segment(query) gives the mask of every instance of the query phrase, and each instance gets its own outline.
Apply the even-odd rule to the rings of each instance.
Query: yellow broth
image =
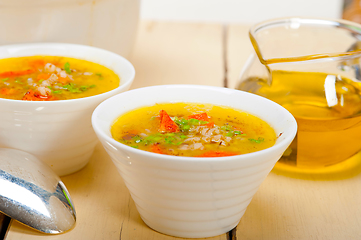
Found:
[[[245,112],[227,107],[208,104],[186,103],[165,103],[140,108],[126,113],[118,118],[111,127],[111,133],[113,138],[122,143],[141,150],[170,155],[196,157],[208,157],[229,156],[249,153],[268,148],[274,145],[277,138],[276,134],[272,127],[267,123],[259,118]],[[160,113],[163,109],[178,127],[179,132],[169,132],[161,130],[162,117]],[[206,114],[207,119],[199,120],[192,117]]]
[[[66,57],[54,56],[33,56],[29,57],[24,57],[0,59],[0,98],[36,101],[61,100],[81,98],[87,97],[103,93],[109,91],[118,87],[120,83],[119,77],[111,70],[99,64],[84,60]]]

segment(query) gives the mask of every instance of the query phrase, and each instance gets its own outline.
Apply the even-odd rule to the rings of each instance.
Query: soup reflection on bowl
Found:
[[[296,121],[290,113],[278,104],[259,96],[241,91],[217,87],[190,85],[166,85],[141,88],[121,93],[106,100],[95,109],[92,118],[93,127],[98,137],[114,163],[128,188],[143,221],[150,227],[160,232],[173,236],[194,238],[209,237],[222,234],[234,228],[239,222],[252,198],[265,178],[294,138],[297,130]],[[200,114],[204,116],[202,109],[198,109],[198,116],[189,117],[183,110],[177,111],[177,107],[185,103],[194,103],[206,106],[213,105],[222,106],[227,109],[238,110],[258,118],[268,124],[276,136],[275,143],[259,151],[244,154],[232,155],[175,156],[169,155],[166,149],[159,145],[161,152],[155,151],[147,151],[139,149],[143,141],[153,145],[152,138],[156,143],[156,147],[162,141],[181,146],[192,144],[182,142],[184,129],[190,129],[194,126],[177,129],[173,134],[163,130],[172,129],[170,119],[179,126],[180,122],[186,123],[181,118],[187,119],[193,124]],[[168,103],[175,104],[175,108],[168,108],[169,114],[168,118],[156,109],[156,116],[148,121],[155,121],[160,126],[158,122],[165,118],[170,125],[158,129],[158,133],[170,136],[168,140],[160,139],[157,133],[139,134],[142,138],[134,141],[138,146],[124,144],[114,139],[112,134],[119,131],[112,127],[118,118],[147,107],[161,106]],[[219,132],[226,137],[243,137],[239,125],[231,128],[223,128],[226,132]],[[201,120],[197,124],[204,126],[214,120],[214,129],[218,124],[211,111],[207,111],[208,121]],[[129,134],[123,140],[132,139],[137,133],[127,129]],[[262,139],[253,137],[254,142],[246,138],[247,143],[258,144]],[[183,113],[175,118],[176,112]],[[237,148],[228,151],[236,152]]]
[[[54,43],[36,43],[32,44],[23,44],[0,46],[0,65],[2,69],[0,73],[0,147],[19,149],[31,153],[46,163],[60,176],[72,173],[82,168],[87,164],[97,142],[96,136],[91,125],[91,115],[96,106],[104,100],[118,93],[128,90],[134,78],[135,71],[131,63],[124,58],[114,53],[105,50],[83,45]],[[112,79],[112,84],[107,83],[108,79]]]

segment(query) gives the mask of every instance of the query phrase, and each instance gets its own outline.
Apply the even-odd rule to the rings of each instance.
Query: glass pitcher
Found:
[[[338,166],[349,167],[351,163],[343,163],[361,150],[361,67],[360,63],[361,51],[361,25],[349,21],[300,18],[285,18],[272,20],[258,24],[250,29],[250,38],[256,53],[249,59],[241,74],[238,89],[251,92],[265,97],[282,105],[294,115],[299,125],[297,136],[293,142],[276,165],[276,168],[283,168],[291,171],[299,169],[303,171],[314,172],[337,168]],[[361,162],[361,156],[354,161]]]

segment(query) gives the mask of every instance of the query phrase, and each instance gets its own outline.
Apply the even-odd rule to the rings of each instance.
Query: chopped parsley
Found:
[[[178,126],[182,132],[188,131],[192,126],[198,126],[206,124],[210,123],[209,122],[196,119],[190,118],[192,119],[186,120],[188,119],[179,119],[178,117],[174,117],[173,120]]]
[[[66,62],[64,65],[64,70],[65,70],[67,74],[71,74],[71,71],[69,62]]]
[[[81,91],[85,91],[89,89],[89,88],[93,88],[97,86],[95,85],[94,84],[89,86],[85,85],[82,86],[78,89]]]
[[[80,89],[75,86],[75,84],[71,83],[68,84],[63,86],[63,88],[68,90],[69,91],[73,93],[78,93],[82,92]]]
[[[175,146],[182,144],[183,140],[187,138],[187,136],[182,133],[156,133],[145,137],[141,137],[140,135],[136,135],[129,140],[124,140],[123,138],[123,142],[125,142],[133,147],[137,145],[137,148],[141,145],[145,146],[159,143],[160,144],[177,145]]]
[[[220,129],[226,132],[225,135],[225,136],[230,137],[232,137],[236,135],[242,136],[246,136],[247,135],[242,132],[243,131],[238,130],[234,130],[234,127],[230,125],[227,122],[226,124],[220,127]]]
[[[86,86],[81,86],[79,89],[82,91],[85,91],[90,87]]]
[[[260,137],[257,139],[250,139],[252,138],[248,139],[248,140],[255,143],[259,143],[258,144],[264,141],[264,138]]]
[[[100,77],[99,78],[99,80],[103,80],[104,77],[103,76],[101,73],[96,73],[96,76]]]

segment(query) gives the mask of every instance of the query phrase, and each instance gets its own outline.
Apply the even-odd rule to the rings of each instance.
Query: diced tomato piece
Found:
[[[5,95],[11,95],[16,93],[17,91],[15,89],[7,88],[3,88],[1,89],[0,90],[0,94]]]
[[[160,148],[158,144],[155,144],[151,146],[151,152],[161,154],[165,154]]]
[[[57,98],[51,95],[47,95],[45,96],[41,95],[38,93],[30,89],[27,92],[24,96],[22,100],[31,101],[47,101],[58,100]]]
[[[164,132],[169,133],[178,132],[180,131],[178,126],[169,116],[166,112],[167,111],[161,110],[160,113],[160,123],[159,132]]]
[[[196,157],[222,157],[238,155],[239,153],[232,152],[220,151],[210,151],[206,152]]]
[[[13,71],[9,71],[0,73],[0,77],[16,77],[29,74],[33,73],[36,71],[33,69],[27,69],[29,70]]]
[[[196,114],[188,116],[188,119],[195,119],[205,121],[209,121],[209,117],[208,117],[207,113],[203,112],[205,113]]]

